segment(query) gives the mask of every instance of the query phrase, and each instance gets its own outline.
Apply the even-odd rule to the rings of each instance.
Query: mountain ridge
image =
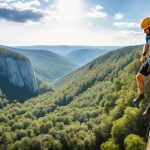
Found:
[[[94,49],[80,49],[74,50],[67,54],[66,57],[71,61],[75,63],[80,65],[81,66],[85,65],[86,64],[95,59],[95,58],[100,56],[103,55],[109,51],[106,50],[96,49],[92,48]]]
[[[123,46],[90,46],[86,45],[88,46],[76,45],[50,45],[52,46],[46,45],[36,45],[38,46],[34,45],[36,46],[18,46],[15,48],[19,48],[32,49],[36,49],[34,50],[42,49],[49,50],[55,52],[56,52],[63,55],[64,56],[69,52],[73,51],[73,50],[86,48],[87,49],[97,49],[110,50],[114,50]]]

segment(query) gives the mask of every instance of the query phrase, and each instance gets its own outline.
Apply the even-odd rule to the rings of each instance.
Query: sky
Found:
[[[150,4],[150,0],[0,0],[0,45],[14,46],[37,45],[83,45],[106,46],[120,46],[133,45],[144,44],[145,40],[145,36],[143,32],[140,28],[140,23],[143,18],[150,16],[149,8]]]

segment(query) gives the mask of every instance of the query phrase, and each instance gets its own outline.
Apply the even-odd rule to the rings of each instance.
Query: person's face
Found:
[[[149,28],[145,28],[147,29],[144,29],[144,34],[145,32],[147,36],[148,35],[150,34],[150,29]]]

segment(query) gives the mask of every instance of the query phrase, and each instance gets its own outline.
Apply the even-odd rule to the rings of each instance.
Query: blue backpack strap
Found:
[[[146,35],[146,41],[148,45],[149,47],[150,45],[150,36]]]
[[[147,62],[150,66],[150,58],[149,59],[148,57]]]

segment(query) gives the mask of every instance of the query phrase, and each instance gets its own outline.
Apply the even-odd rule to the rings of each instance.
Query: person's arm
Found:
[[[146,42],[143,47],[143,51],[142,55],[146,56],[147,53],[149,49],[149,46],[147,42]]]
[[[142,53],[141,60],[140,58],[141,63],[144,63],[146,59],[146,55],[149,49],[149,46],[147,42],[146,42],[143,47],[143,52]]]

